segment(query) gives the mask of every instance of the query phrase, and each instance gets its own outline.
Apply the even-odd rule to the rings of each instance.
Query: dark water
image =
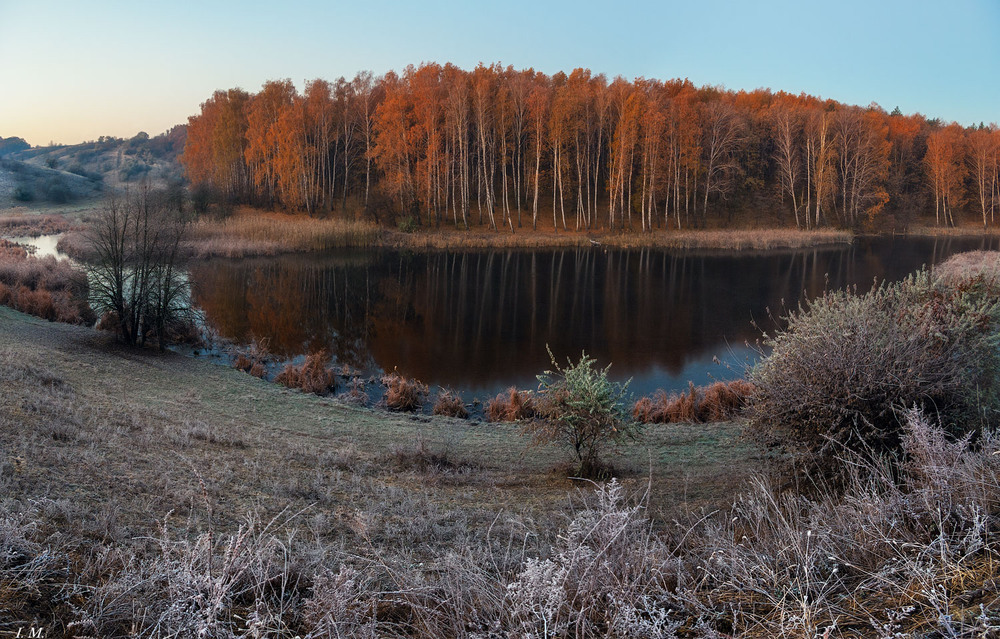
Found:
[[[986,238],[861,238],[852,245],[770,253],[679,252],[654,249],[617,250],[598,247],[582,249],[435,252],[339,251],[330,254],[198,263],[191,270],[196,304],[204,310],[208,321],[223,336],[242,343],[254,338],[268,339],[271,352],[288,359],[321,348],[333,353],[333,362],[372,372],[394,369],[434,386],[450,387],[485,397],[510,385],[535,388],[535,375],[549,366],[546,344],[561,362],[585,350],[603,365],[611,363],[615,379],[633,378],[632,391],[643,395],[661,387],[670,390],[739,376],[755,351],[746,346],[760,336],[752,321],[766,328],[775,326],[768,317],[831,288],[853,285],[867,291],[875,279],[897,280],[921,266],[934,264],[959,251],[997,248],[998,240]]]

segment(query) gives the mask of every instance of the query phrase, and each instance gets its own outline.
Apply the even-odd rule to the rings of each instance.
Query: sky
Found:
[[[143,130],[153,136],[187,120],[215,90],[239,87],[254,92],[267,80],[291,78],[301,90],[306,80],[348,78],[365,69],[380,74],[425,62],[452,63],[468,69],[483,61],[553,73],[583,67],[610,77],[688,78],[697,85],[719,85],[735,90],[765,87],[797,94],[803,92],[851,104],[880,106],[966,124],[1000,122],[1000,0],[842,0],[821,3],[804,0],[577,1],[513,0],[486,3],[473,0],[369,1],[195,2],[0,0],[0,137],[20,136],[33,145],[77,143],[107,135],[130,137]]]

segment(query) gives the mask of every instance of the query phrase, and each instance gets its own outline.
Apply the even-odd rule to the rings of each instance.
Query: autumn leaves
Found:
[[[290,81],[270,81],[256,95],[237,89],[216,92],[190,120],[187,145],[182,160],[193,183],[208,186],[227,200],[299,210],[314,215],[334,210],[363,210],[381,222],[391,217],[415,226],[450,224],[463,229],[475,224],[513,231],[529,224],[559,230],[682,228],[739,224],[741,216],[763,209],[777,222],[801,227],[879,225],[884,212],[929,208],[933,196],[938,223],[954,223],[955,208],[969,203],[989,222],[1000,195],[997,184],[997,132],[992,128],[969,129],[911,116],[764,89],[734,92],[712,87],[697,88],[687,80],[613,79],[581,69],[549,76],[536,71],[481,65],[469,72],[452,65],[425,64],[375,78],[369,72],[331,83],[314,79],[300,95]]]

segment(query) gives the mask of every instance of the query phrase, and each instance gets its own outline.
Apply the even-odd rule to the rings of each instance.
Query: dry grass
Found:
[[[432,414],[463,419],[469,418],[469,413],[460,395],[453,391],[446,389],[441,391],[438,395],[433,408]]]
[[[332,368],[326,367],[330,359],[328,352],[319,351],[307,355],[303,363],[297,366],[289,362],[282,371],[275,378],[274,382],[290,388],[296,388],[308,393],[323,395],[332,393],[336,388],[336,373]]]
[[[99,636],[152,636],[466,637],[751,637],[992,637],[1000,623],[996,607],[1000,488],[1000,467],[994,438],[975,450],[966,442],[951,442],[916,410],[907,414],[906,465],[898,479],[878,461],[852,456],[853,474],[841,491],[820,488],[810,496],[778,491],[764,477],[752,481],[727,509],[716,513],[691,512],[664,529],[649,518],[648,500],[614,480],[579,492],[559,524],[497,515],[483,537],[458,536],[449,545],[418,556],[411,549],[448,521],[440,512],[407,510],[407,517],[424,517],[394,531],[395,540],[377,540],[374,515],[349,514],[344,523],[358,542],[339,549],[320,542],[328,520],[286,510],[268,517],[252,512],[224,532],[211,523],[212,488],[198,474],[196,497],[210,516],[203,527],[159,525],[154,533],[108,546],[72,532],[80,516],[68,504],[44,500],[0,505],[0,541],[5,549],[0,568],[5,623],[33,616],[47,620],[50,635]],[[389,459],[398,474],[416,473],[424,483],[467,481],[481,473],[419,443],[413,450],[400,449]],[[62,526],[61,534],[47,537],[50,521]],[[345,485],[365,485],[356,474]]]
[[[367,247],[376,245],[379,235],[379,229],[370,223],[337,218],[319,219],[296,215],[242,210],[223,220],[202,219],[193,226],[190,233],[189,251],[196,258],[224,257],[231,258],[301,252],[320,251],[344,247]]]
[[[586,247],[596,245],[630,248],[651,247],[676,249],[763,250],[849,243],[853,240],[850,232],[837,230],[754,229],[660,230],[649,233],[634,231],[554,231],[549,227],[534,231],[525,227],[514,233],[477,228],[467,231],[452,228],[424,229],[410,233],[384,229],[369,222],[337,218],[317,219],[298,214],[287,214],[241,207],[230,217],[219,220],[204,217],[192,226],[185,250],[194,258],[268,256],[287,253],[320,251],[344,247],[380,247],[402,249]],[[60,239],[59,250],[72,257],[85,261],[92,252],[83,233],[71,230]]]
[[[93,322],[94,316],[88,304],[88,288],[86,274],[64,261],[60,261],[51,256],[36,258],[28,254],[24,248],[5,240],[0,240],[0,305],[6,305],[26,313],[52,321],[80,324]]]
[[[530,419],[538,415],[532,391],[520,391],[511,386],[506,392],[501,392],[494,398],[488,401],[485,408],[486,419],[491,422],[513,422],[526,419]]]
[[[932,219],[928,220],[929,224],[921,224],[910,226],[907,230],[907,235],[912,236],[945,237],[993,236],[1000,234],[1000,228],[992,227],[984,230],[980,218],[978,222],[974,220],[966,221],[955,227],[947,226],[934,226]]]
[[[353,409],[331,400],[263,384],[231,369],[166,353],[128,350],[90,329],[44,322],[0,308],[0,542],[15,552],[0,554],[0,622],[10,628],[32,617],[47,626],[46,636],[254,636],[358,636],[387,637],[514,636],[528,622],[539,593],[513,584],[533,584],[528,562],[552,560],[571,577],[552,583],[563,618],[585,611],[581,637],[607,625],[609,595],[640,593],[658,601],[665,593],[654,586],[664,573],[638,554],[651,547],[631,535],[642,530],[647,541],[661,543],[641,522],[626,525],[627,540],[613,534],[636,504],[604,499],[615,507],[601,511],[597,495],[578,497],[571,482],[549,471],[562,452],[528,447],[512,426]],[[701,491],[700,505],[729,503],[735,476],[757,462],[729,425],[719,450],[704,443],[709,428],[679,428],[649,431],[655,448],[629,451],[630,464],[643,469],[651,455],[655,462],[651,503],[641,512],[656,516],[657,531],[667,527],[658,512],[684,495]],[[646,478],[626,478],[629,493],[642,489]],[[588,563],[605,555],[611,563]]]
[[[386,388],[384,399],[385,406],[390,410],[400,412],[414,412],[420,410],[429,391],[428,387],[416,380],[407,378],[394,371],[383,376],[381,382]]]
[[[689,391],[671,395],[662,390],[650,397],[639,398],[633,406],[632,413],[634,420],[643,423],[707,423],[732,420],[737,417],[754,391],[753,385],[743,379],[727,382],[716,382],[707,387],[696,387],[689,381]]]
[[[72,227],[63,215],[40,215],[16,214],[6,216],[0,216],[0,236],[15,237],[37,237],[43,235],[51,235],[65,232]]]
[[[622,248],[652,247],[678,249],[763,250],[785,248],[798,248],[830,244],[851,243],[853,236],[849,231],[833,230],[810,231],[790,229],[767,229],[655,231],[650,233],[633,232],[583,231],[554,232],[550,229],[535,231],[525,227],[512,234],[509,230],[493,231],[473,230],[467,231],[448,229],[432,229],[410,233],[386,231],[379,242],[383,246],[393,248],[420,248],[427,249],[520,247],[525,248],[584,247],[597,244]]]

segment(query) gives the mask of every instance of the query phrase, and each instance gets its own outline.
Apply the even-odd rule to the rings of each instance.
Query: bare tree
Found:
[[[706,119],[705,138],[703,146],[705,157],[705,186],[702,216],[707,220],[707,208],[709,196],[713,191],[725,196],[732,184],[731,176],[741,169],[736,157],[736,153],[743,142],[745,125],[734,107],[726,103],[720,101],[710,103],[706,108]]]
[[[795,220],[797,228],[801,228],[802,224],[799,216],[800,204],[796,198],[795,189],[801,179],[801,156],[799,148],[799,140],[802,129],[802,119],[798,112],[784,106],[776,109],[773,121],[775,147],[774,156],[778,167],[778,171],[783,194],[787,193],[791,196]],[[808,224],[808,208],[805,216]]]
[[[188,283],[179,267],[181,246],[186,226],[180,212],[169,208],[163,198],[144,186],[137,192],[109,196],[89,233],[89,239],[95,250],[96,260],[91,269],[92,283],[92,304],[99,312],[111,314],[118,324],[120,337],[129,345],[143,346],[148,337],[154,337],[162,351],[171,331],[190,318]]]

